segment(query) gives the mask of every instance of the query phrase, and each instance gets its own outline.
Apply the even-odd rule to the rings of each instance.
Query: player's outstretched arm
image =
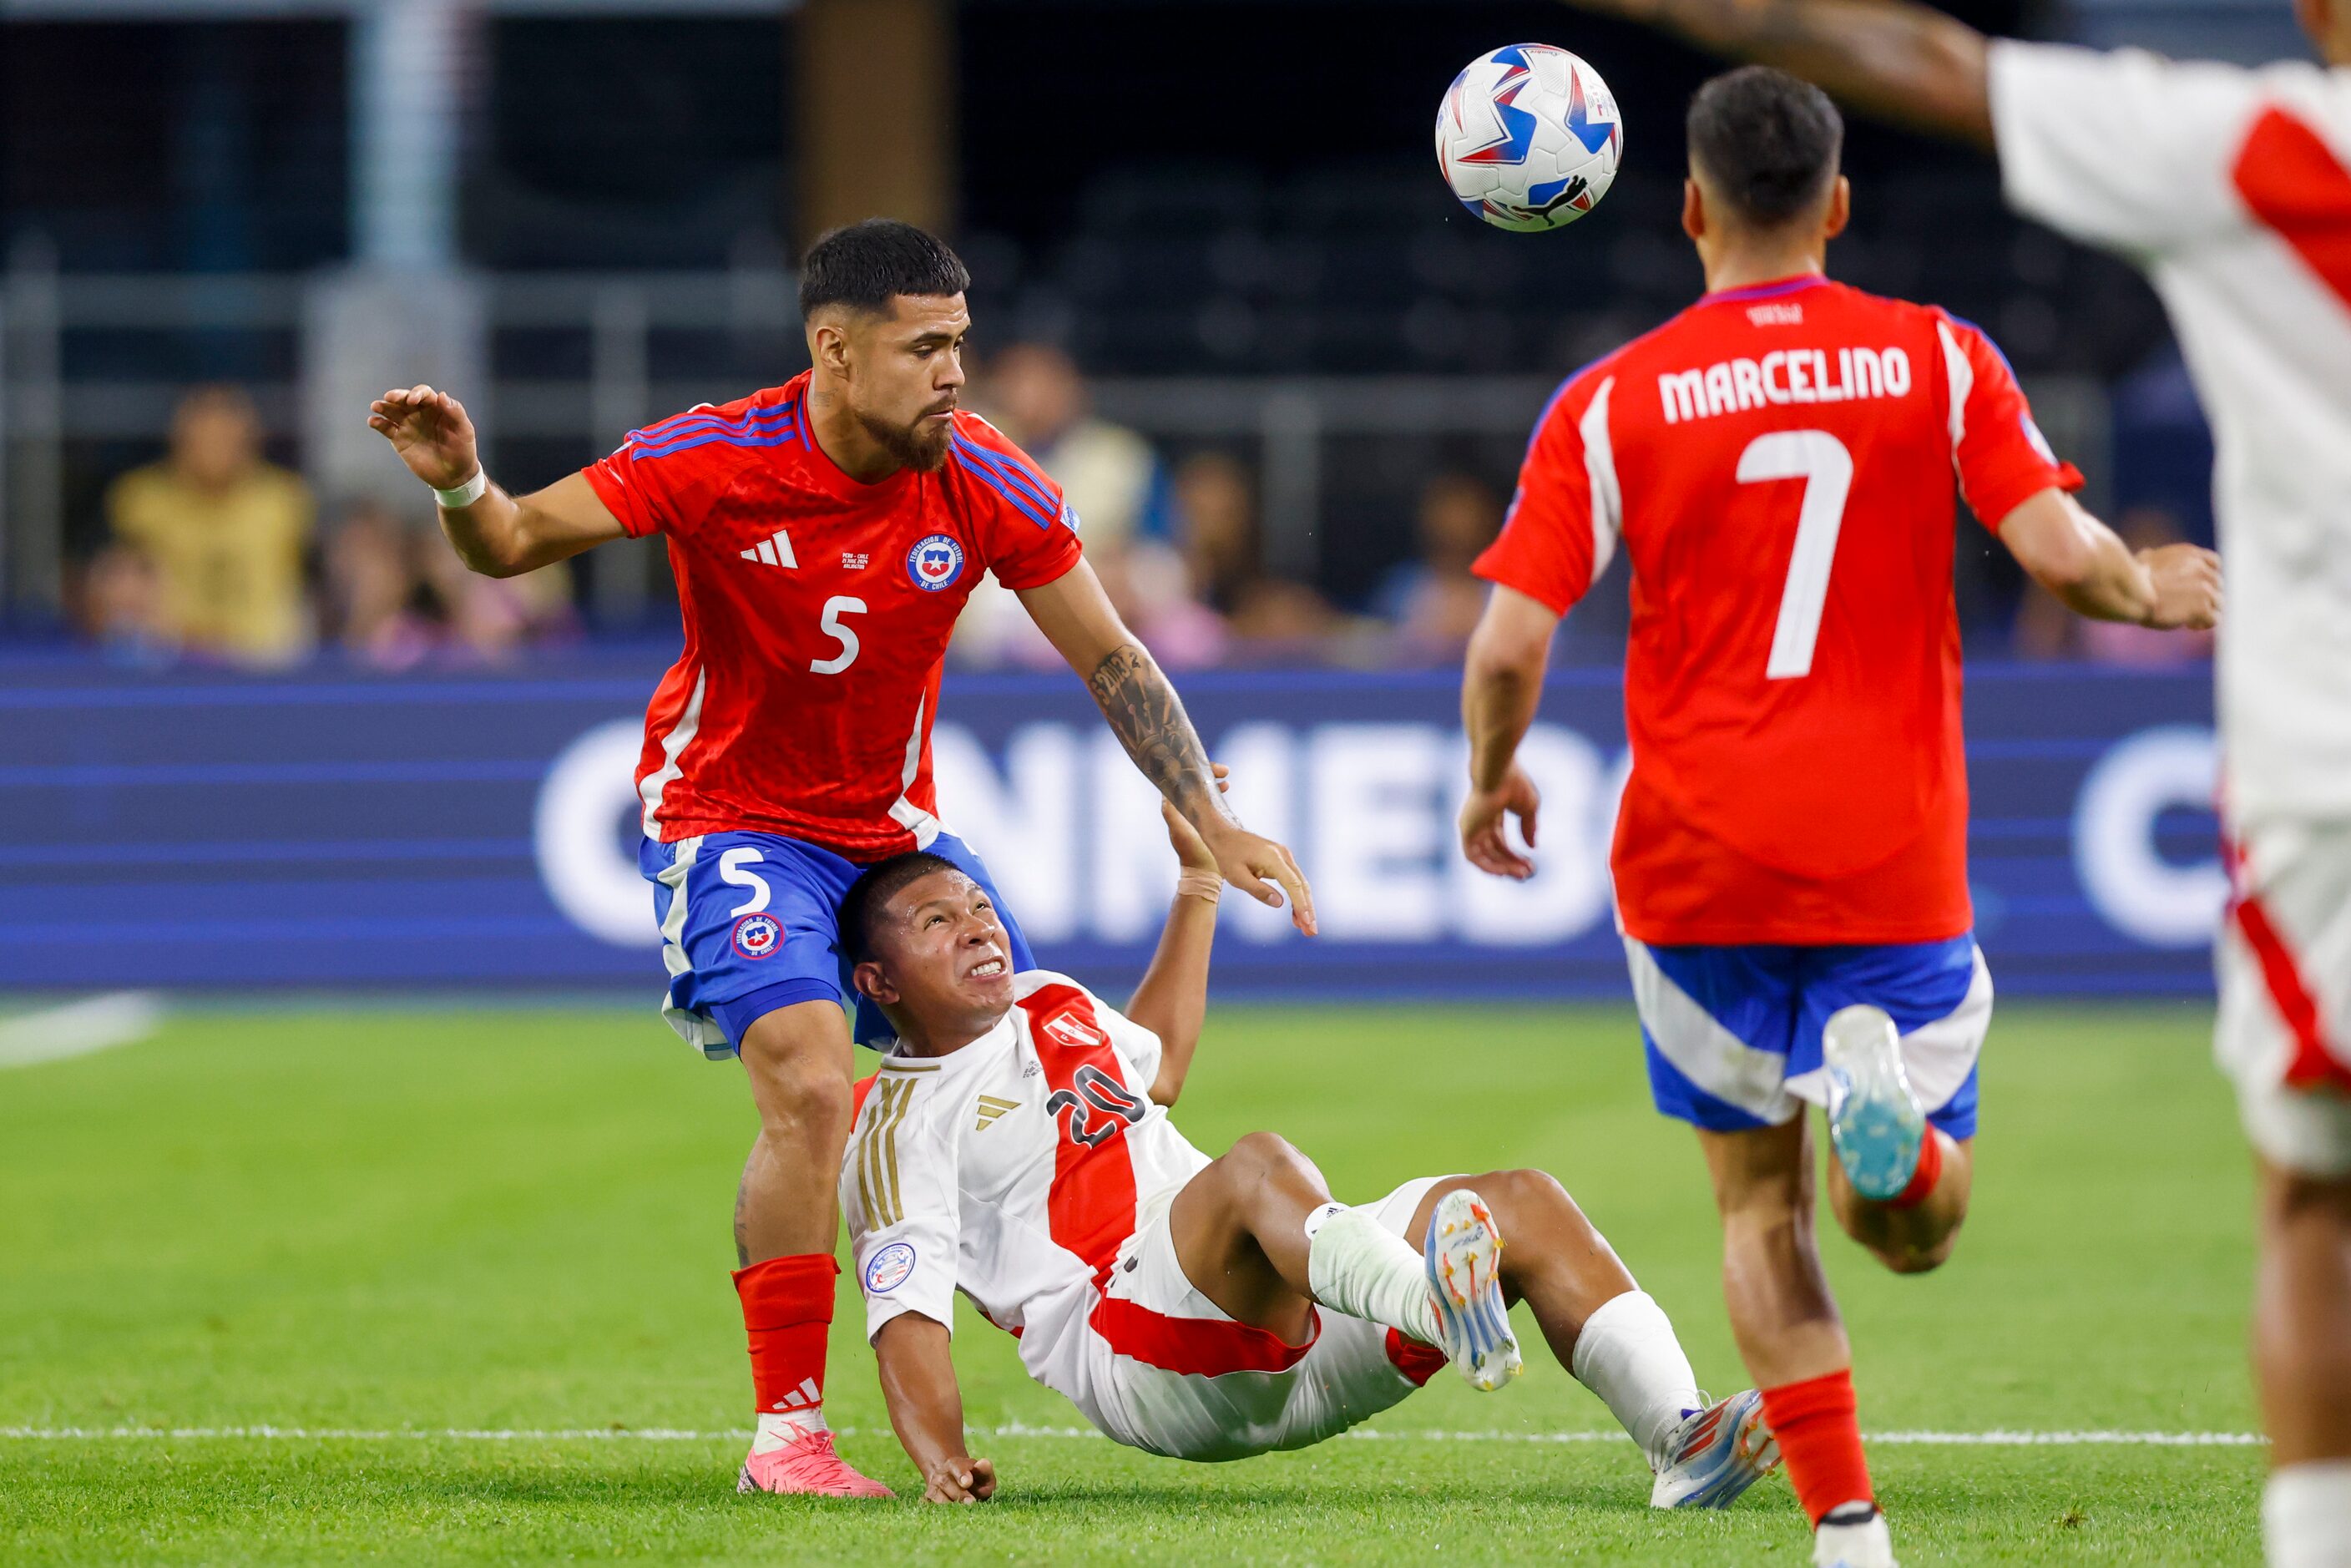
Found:
[[[893,1428],[925,1480],[924,1500],[939,1503],[968,1503],[987,1500],[995,1494],[996,1477],[992,1462],[966,1454],[962,1401],[950,1354],[950,1336],[946,1327],[924,1314],[908,1312],[888,1321],[874,1339],[881,1384]]]
[[[1507,816],[1517,815],[1527,845],[1535,845],[1540,796],[1534,785],[1514,760],[1517,748],[1532,722],[1539,706],[1551,641],[1561,617],[1543,603],[1506,586],[1496,585],[1466,653],[1462,701],[1463,727],[1470,746],[1470,780],[1458,824],[1463,852],[1472,864],[1490,873],[1522,880],[1533,874],[1533,863],[1510,847],[1503,831]]]
[[[1311,891],[1288,848],[1245,829],[1222,799],[1198,735],[1167,676],[1120,618],[1089,564],[1082,559],[1053,582],[1019,591],[1019,597],[1040,631],[1083,679],[1135,766],[1174,808],[1200,832],[1224,879],[1269,906],[1280,907],[1287,895],[1295,925],[1307,936],[1316,931]]]
[[[1674,33],[1709,51],[1775,66],[1813,82],[1858,110],[1920,131],[1941,134],[1989,150],[1993,146],[1985,36],[1948,16],[1910,0],[1566,0],[1579,8],[1637,21]]]
[[[480,462],[475,431],[459,401],[427,385],[390,391],[372,403],[368,424],[387,438],[413,473],[440,495],[440,523],[454,549],[469,570],[486,576],[509,577],[538,569],[624,535],[625,531],[583,476],[576,473],[540,491],[517,498],[486,479]]]
[[[2077,613],[2095,619],[2129,622],[2159,629],[2203,630],[2217,625],[2222,604],[2221,562],[2214,552],[2190,544],[2168,545],[2134,553],[2108,527],[2080,507],[2070,495],[2054,487],[2040,491],[2015,507],[2000,524],[1998,534],[2028,574]]]
[[[1205,1019],[1207,981],[1221,881],[1217,862],[1196,830],[1164,801],[1161,811],[1180,864],[1177,891],[1150,966],[1125,1009],[1130,1019],[1158,1036],[1162,1049],[1159,1070],[1148,1092],[1161,1106],[1173,1106],[1180,1095]],[[1228,770],[1218,764],[1214,768],[1221,790]]]

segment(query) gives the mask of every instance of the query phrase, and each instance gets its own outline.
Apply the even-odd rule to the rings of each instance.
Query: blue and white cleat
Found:
[[[1522,1372],[1522,1357],[1510,1321],[1499,1275],[1499,1259],[1504,1243],[1489,1208],[1475,1192],[1463,1187],[1444,1195],[1430,1218],[1424,1250],[1426,1277],[1435,1301],[1443,1351],[1472,1387],[1489,1392],[1498,1389]]]
[[[1650,1501],[1653,1508],[1724,1509],[1780,1464],[1780,1449],[1764,1419],[1761,1394],[1751,1389],[1691,1413],[1665,1438],[1666,1460],[1656,1473]]]
[[[1916,1173],[1928,1127],[1925,1112],[1908,1082],[1893,1019],[1880,1008],[1860,1005],[1844,1008],[1829,1017],[1823,1030],[1823,1060],[1826,1070],[1828,1124],[1832,1145],[1855,1192],[1864,1198],[1883,1201],[1901,1195]]]

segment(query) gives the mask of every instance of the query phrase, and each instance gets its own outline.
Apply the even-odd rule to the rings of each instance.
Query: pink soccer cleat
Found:
[[[851,1499],[886,1499],[894,1496],[891,1490],[854,1470],[838,1454],[830,1432],[804,1433],[787,1445],[764,1451],[754,1450],[745,1460],[737,1483],[739,1494],[759,1492]]]

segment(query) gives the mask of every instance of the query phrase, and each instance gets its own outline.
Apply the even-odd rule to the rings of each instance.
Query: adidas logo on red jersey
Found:
[[[767,564],[796,569],[798,564],[787,531],[779,528],[769,538],[761,540],[755,548],[746,549],[739,552],[742,559]]]

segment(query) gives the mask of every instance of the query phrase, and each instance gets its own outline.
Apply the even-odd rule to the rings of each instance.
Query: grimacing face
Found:
[[[1013,1003],[1013,975],[1008,937],[986,892],[960,871],[935,871],[907,884],[885,903],[872,936],[874,957],[856,967],[855,980],[859,989],[926,1036],[963,1030],[975,1037],[995,1024]]]
[[[842,312],[837,323],[841,338],[841,369],[851,413],[868,434],[903,465],[925,472],[936,471],[946,461],[960,392],[966,382],[961,353],[971,322],[963,294],[949,296],[894,296],[887,312]]]

